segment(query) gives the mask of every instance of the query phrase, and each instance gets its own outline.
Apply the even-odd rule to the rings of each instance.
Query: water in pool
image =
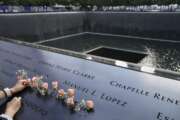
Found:
[[[42,45],[54,47],[73,51],[80,52],[82,53],[93,49],[101,46],[105,46],[114,48],[118,49],[129,50],[140,52],[143,52],[148,54],[149,55],[142,60],[137,64],[141,64],[153,67],[162,68],[168,70],[179,72],[180,72],[180,43],[164,42],[160,41],[146,40],[135,38],[131,38],[115,36],[100,35],[87,33],[88,34],[79,35],[71,37],[64,38],[52,41],[41,43]]]

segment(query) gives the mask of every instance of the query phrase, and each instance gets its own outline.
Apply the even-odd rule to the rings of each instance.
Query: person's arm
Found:
[[[13,120],[13,119],[15,115],[19,110],[21,107],[21,97],[14,97],[9,103],[8,101],[5,111],[5,113],[0,115],[0,120]]]
[[[8,97],[6,92],[8,92],[4,90],[0,90],[0,107],[4,102],[5,104],[5,100],[6,101]],[[7,90],[7,89],[6,88],[6,90]],[[9,96],[10,98],[10,95]]]
[[[16,84],[11,88],[6,88],[2,90],[0,90],[0,107],[1,105],[1,104],[5,102],[8,97],[10,97],[15,94],[25,89],[29,83],[29,81],[27,80],[18,80]],[[14,98],[9,102],[8,103],[5,110],[5,113],[0,115],[0,120],[12,120],[14,116],[20,108],[21,106],[21,98],[16,97]]]
[[[1,89],[0,91],[0,105],[1,111],[3,109],[5,104],[7,100],[6,96],[5,98],[5,94]],[[0,114],[1,114],[1,113],[0,112]],[[1,120],[1,119],[0,118],[0,120]]]
[[[5,99],[5,93],[4,92],[0,90],[0,99],[1,101],[4,97]]]
[[[5,88],[2,90],[0,90],[0,107],[6,100],[6,99],[21,91],[25,89],[28,84],[28,80],[18,80],[17,82],[13,87],[9,88]]]
[[[0,90],[0,105],[4,103],[5,103],[5,102],[8,97],[7,98],[7,93],[5,93],[5,90]],[[6,109],[5,113],[0,115],[0,120],[12,120],[12,118],[10,114],[8,114],[12,112],[9,112],[7,114],[6,110],[7,111]]]

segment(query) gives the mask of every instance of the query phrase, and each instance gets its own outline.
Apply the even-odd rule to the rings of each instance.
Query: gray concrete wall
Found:
[[[84,12],[80,12],[76,13],[74,12],[70,12],[72,13],[51,13],[45,14],[47,13],[31,14],[12,14],[6,15],[4,14],[0,15],[0,36],[4,36],[6,37],[18,39],[27,41],[32,42],[40,40],[52,38],[57,37],[64,35],[70,34],[79,33],[84,31],[84,21],[83,23],[84,17],[86,17]]]
[[[88,18],[90,22],[89,27],[89,31],[94,32],[104,33],[119,34],[127,35],[138,36],[153,38],[169,39],[176,40],[180,40],[180,13],[134,13],[118,12],[120,13],[114,12],[92,12],[88,13]]]
[[[0,36],[4,36],[6,37],[24,40],[31,42],[58,37],[64,35],[78,33],[87,31],[94,32],[102,33],[119,34],[126,35],[139,36],[153,38],[158,38],[172,40],[180,40],[180,13],[137,13],[105,12],[87,12],[89,13],[81,12],[67,12],[63,13],[45,13],[23,14],[0,14]]]

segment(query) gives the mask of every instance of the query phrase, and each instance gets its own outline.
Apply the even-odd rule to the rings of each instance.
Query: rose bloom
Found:
[[[37,77],[35,76],[31,78],[33,79],[31,80],[36,81],[37,79]]]
[[[48,90],[48,84],[49,83],[45,82],[42,84],[42,88],[46,90]]]
[[[39,87],[38,86],[38,84],[37,77],[33,77],[31,81],[31,86],[35,88]]]
[[[93,109],[94,107],[94,102],[91,100],[87,100],[86,103],[87,108],[89,109]]]
[[[21,80],[22,78],[19,74],[16,78],[17,80]]]
[[[67,98],[66,103],[68,105],[74,105],[74,98],[72,96],[71,98]]]
[[[75,89],[68,89],[67,91],[68,97],[74,97],[75,95]]]
[[[53,81],[52,84],[52,88],[54,89],[58,89],[58,81]]]
[[[63,89],[61,89],[58,91],[58,95],[61,97],[62,97],[66,94],[65,93]]]

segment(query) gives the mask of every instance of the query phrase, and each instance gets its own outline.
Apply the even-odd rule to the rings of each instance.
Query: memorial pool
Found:
[[[148,54],[148,56],[139,63],[137,64],[146,65],[152,67],[160,68],[173,71],[180,72],[180,42],[164,41],[157,41],[149,39],[149,40],[141,38],[133,38],[129,36],[124,37],[119,35],[119,36],[108,35],[104,34],[90,33],[86,33],[78,35],[77,35],[70,37],[63,37],[56,40],[50,40],[38,42],[38,44],[39,44],[52,47],[74,51],[81,53],[85,53],[89,51],[90,50],[95,49],[102,46],[119,49],[125,50],[138,52],[142,52]]]
[[[34,119],[43,120],[99,120],[117,120],[121,119],[126,120],[130,120],[135,118],[139,120],[156,120],[161,116],[170,118],[176,120],[180,118],[179,110],[180,100],[179,96],[180,86],[180,50],[179,45],[180,31],[179,26],[180,14],[176,13],[133,13],[105,12],[67,12],[62,13],[16,14],[5,14],[0,15],[0,47],[0,70],[1,82],[0,87],[11,86],[16,82],[15,70],[24,69],[28,71],[30,77],[38,74],[46,77],[45,81],[51,84],[52,81],[56,80],[60,82],[60,87],[65,90],[71,87],[77,90],[76,100],[85,99],[92,99],[95,103],[95,112],[88,114],[84,112],[73,113],[59,102],[51,96],[43,97],[38,96],[35,92],[28,90],[20,94],[23,99],[23,109],[16,115],[17,120],[30,120]]]

